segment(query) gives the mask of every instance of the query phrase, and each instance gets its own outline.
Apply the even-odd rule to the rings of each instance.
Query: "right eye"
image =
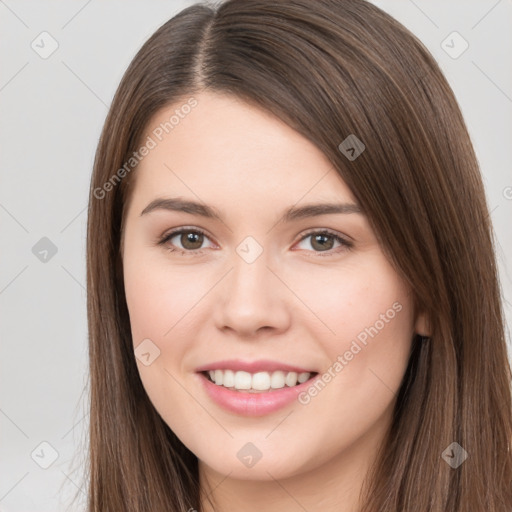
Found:
[[[208,239],[204,232],[196,228],[180,228],[175,230],[174,230],[164,236],[158,243],[165,246],[170,252],[177,252],[182,255],[199,255],[204,253],[200,250],[205,238]],[[177,243],[181,244],[181,246],[176,247],[176,243],[172,243],[171,240],[176,238]]]

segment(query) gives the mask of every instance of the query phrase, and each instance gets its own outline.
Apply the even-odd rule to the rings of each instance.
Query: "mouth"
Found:
[[[196,368],[195,374],[199,380],[198,383],[205,394],[211,401],[224,410],[239,416],[262,416],[276,412],[290,406],[295,402],[302,404],[300,397],[311,386],[317,386],[316,381],[321,378],[320,374],[309,366],[303,366],[299,363],[285,360],[267,359],[250,360],[238,358],[213,361]]]
[[[317,376],[319,372],[301,372],[285,371],[279,370],[271,372],[262,371],[262,372],[251,373],[244,371],[238,371],[217,369],[215,370],[204,371],[198,372],[202,375],[210,382],[221,388],[241,393],[259,394],[276,392],[285,388],[294,388],[308,382]]]
[[[201,369],[196,372],[203,390],[210,400],[225,410],[238,416],[255,417],[271,414],[291,405],[298,400],[300,395],[306,391],[310,386],[315,386],[320,376],[318,372],[300,372],[277,370],[269,372],[263,371],[251,373],[245,371],[224,369]]]

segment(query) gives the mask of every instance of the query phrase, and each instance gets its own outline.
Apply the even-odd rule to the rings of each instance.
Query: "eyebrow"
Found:
[[[214,207],[193,201],[180,198],[157,198],[149,203],[139,215],[142,216],[156,210],[163,210],[183,212],[207,218],[216,219],[224,223],[222,216]],[[292,222],[300,219],[330,214],[348,214],[357,213],[362,214],[362,210],[357,204],[351,203],[316,203],[298,207],[292,206],[286,210],[278,222]]]

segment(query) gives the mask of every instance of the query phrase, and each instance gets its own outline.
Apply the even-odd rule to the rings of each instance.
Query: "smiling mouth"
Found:
[[[199,372],[208,380],[219,387],[235,391],[245,393],[264,393],[278,391],[284,388],[295,387],[300,385],[314,378],[319,372],[305,372],[301,373],[280,371],[251,373],[243,371],[221,370],[212,370]]]

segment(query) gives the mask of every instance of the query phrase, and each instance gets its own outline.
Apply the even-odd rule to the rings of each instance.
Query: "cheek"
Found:
[[[196,316],[198,310],[194,307],[205,293],[205,280],[194,279],[194,274],[183,266],[169,270],[170,267],[150,256],[139,258],[134,251],[124,262],[125,290],[135,354],[148,352],[152,355],[159,353],[147,366],[138,356],[136,361],[143,386],[153,404],[169,425],[178,432],[185,432],[194,439],[194,430],[190,425],[190,418],[175,414],[176,410],[185,411],[194,407],[194,402],[190,400],[190,395],[183,389],[187,387],[183,379],[183,365],[186,360],[186,355],[193,345],[194,333],[199,328]],[[148,345],[147,339],[152,340]]]
[[[332,396],[324,404],[332,401],[340,403],[349,401],[354,405],[346,410],[357,410],[360,403],[373,404],[378,409],[387,405],[399,388],[407,365],[413,336],[414,316],[409,290],[383,257],[368,258],[368,264],[346,268],[337,273],[331,271],[323,277],[320,273],[315,276],[296,283],[300,295],[307,298],[306,302],[315,315],[311,315],[312,337],[318,341],[329,363],[324,369],[326,386]]]
[[[144,338],[153,338],[160,343],[172,339],[175,332],[184,328],[193,316],[193,308],[205,293],[204,286],[204,281],[196,278],[192,269],[185,266],[173,266],[162,264],[162,257],[157,258],[148,256],[139,258],[135,252],[124,261],[124,278],[126,298],[129,313],[134,345]],[[178,347],[173,343],[174,349]]]
[[[370,338],[376,337],[375,326],[382,338],[397,337],[401,338],[412,333],[413,320],[411,302],[408,289],[391,266],[387,262],[379,250],[364,257],[355,254],[353,259],[335,269],[331,267],[318,267],[314,269],[295,269],[286,276],[285,280],[290,283],[295,293],[310,310],[308,326],[316,326],[314,339],[321,340],[330,352],[340,350],[353,339],[359,337],[364,343],[365,337]]]

